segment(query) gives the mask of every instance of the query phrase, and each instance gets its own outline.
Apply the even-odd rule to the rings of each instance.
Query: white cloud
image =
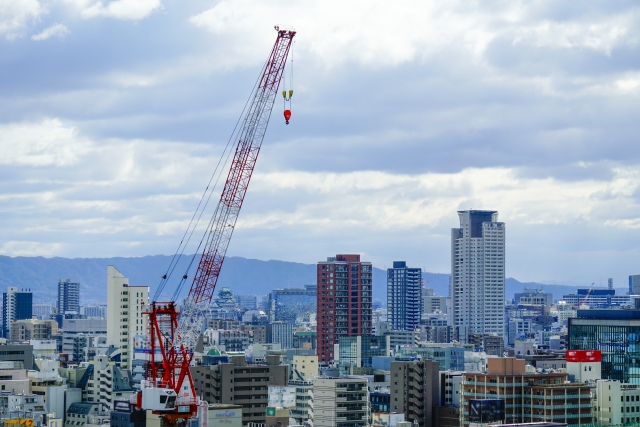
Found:
[[[0,253],[5,254],[10,254],[15,257],[20,256],[55,256],[63,250],[64,245],[60,243],[46,243],[35,241],[9,241],[0,246]]]
[[[261,33],[247,33],[246,28],[260,28],[271,24],[294,24],[299,31],[298,44],[301,51],[316,57],[327,66],[355,62],[375,67],[392,66],[415,60],[426,60],[439,52],[453,53],[461,49],[480,59],[487,46],[498,37],[503,37],[515,44],[563,49],[590,49],[609,54],[613,48],[622,44],[635,44],[638,40],[637,22],[640,12],[636,10],[605,16],[599,13],[585,14],[567,22],[553,19],[554,7],[560,7],[562,2],[547,2],[548,10],[540,12],[538,3],[514,2],[473,2],[454,0],[445,2],[418,0],[391,2],[383,0],[362,0],[346,2],[339,0],[317,0],[293,2],[282,0],[267,2],[256,0],[223,0],[211,8],[191,17],[191,24],[228,38],[230,43],[247,54],[246,61],[254,54],[258,56]],[[255,51],[248,51],[247,44],[256,47]]]
[[[0,2],[0,34],[4,34],[6,38],[13,39],[19,36],[28,23],[38,18],[44,11],[42,6],[38,0],[4,0]]]
[[[68,29],[64,24],[57,23],[47,28],[41,32],[32,36],[31,38],[37,41],[46,40],[52,37],[58,37],[63,38],[70,33]]]
[[[71,165],[77,162],[79,156],[88,149],[90,143],[79,137],[73,128],[64,126],[59,119],[47,119],[40,122],[32,123],[17,123],[0,125],[0,150],[3,154],[0,158],[0,164],[8,165],[45,166],[53,165],[58,166],[64,166]]]
[[[104,2],[91,0],[66,0],[67,3],[73,4],[81,11],[81,15],[86,18],[103,17],[108,17],[123,20],[140,20],[145,18],[154,12],[162,9],[162,4],[161,0],[113,0]]]

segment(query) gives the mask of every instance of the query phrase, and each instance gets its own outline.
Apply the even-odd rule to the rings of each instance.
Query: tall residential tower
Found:
[[[334,344],[338,343],[338,336],[368,336],[372,334],[372,264],[368,262],[361,262],[360,255],[349,254],[339,255],[328,257],[326,262],[318,262],[317,267],[317,354],[320,362],[328,362],[335,359]]]
[[[58,284],[57,315],[74,314],[79,314],[80,310],[80,284],[76,282],[73,282],[69,279],[59,279]]]
[[[405,261],[393,261],[393,268],[387,269],[387,318],[390,323],[392,330],[405,330],[412,331],[420,327],[421,317],[423,311],[422,286],[422,273],[420,268],[408,268]]]
[[[466,344],[469,334],[495,334],[503,338],[505,329],[504,322],[505,288],[505,223],[497,221],[498,211],[468,210],[470,211],[459,211],[460,227],[452,229],[451,240],[451,273],[450,292],[452,308],[450,315],[454,331],[453,337]]]

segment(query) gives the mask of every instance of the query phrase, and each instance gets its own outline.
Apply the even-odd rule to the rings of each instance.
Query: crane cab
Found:
[[[177,397],[176,393],[173,389],[157,388],[142,388],[142,407],[145,409],[149,409],[155,411],[171,411],[175,410]]]

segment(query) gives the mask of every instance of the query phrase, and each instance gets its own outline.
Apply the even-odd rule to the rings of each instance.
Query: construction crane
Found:
[[[595,283],[593,282],[590,287],[586,294],[585,298],[580,302],[579,301],[578,307],[580,307],[585,304],[586,304],[591,293],[594,287]]]
[[[276,26],[277,38],[246,108],[246,114],[242,117],[238,140],[224,187],[218,203],[205,235],[202,254],[188,294],[178,311],[176,302],[178,291],[169,302],[153,301],[146,313],[149,317],[149,346],[145,376],[141,386],[141,392],[136,395],[136,404],[139,408],[152,410],[163,417],[165,427],[176,426],[197,414],[198,401],[189,367],[193,359],[194,351],[203,329],[204,320],[215,289],[226,254],[256,163],[295,34],[296,30]],[[181,284],[188,278],[185,272]]]

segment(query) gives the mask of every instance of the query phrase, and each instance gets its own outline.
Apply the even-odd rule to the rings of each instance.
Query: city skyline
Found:
[[[534,5],[486,3],[470,6],[455,1],[442,5],[418,1],[405,8],[369,2],[340,5],[340,16],[327,12],[334,3],[276,4],[269,8],[252,0],[228,4],[150,0],[134,8],[124,0],[93,8],[85,1],[57,2],[34,0],[13,4],[0,26],[0,43],[7,57],[0,89],[0,141],[4,153],[3,200],[0,253],[9,256],[140,256],[174,252],[274,37],[273,24],[287,21],[300,31],[293,52],[295,71],[291,125],[286,126],[277,105],[229,255],[313,263],[319,253],[356,252],[384,268],[397,258],[429,271],[448,272],[448,230],[455,226],[457,209],[496,209],[510,226],[507,275],[525,281],[598,282],[612,276],[616,287],[626,282],[638,258],[638,198],[640,150],[635,143],[638,85],[636,66],[625,58],[636,56],[639,12],[628,5],[569,6],[556,2]]]

